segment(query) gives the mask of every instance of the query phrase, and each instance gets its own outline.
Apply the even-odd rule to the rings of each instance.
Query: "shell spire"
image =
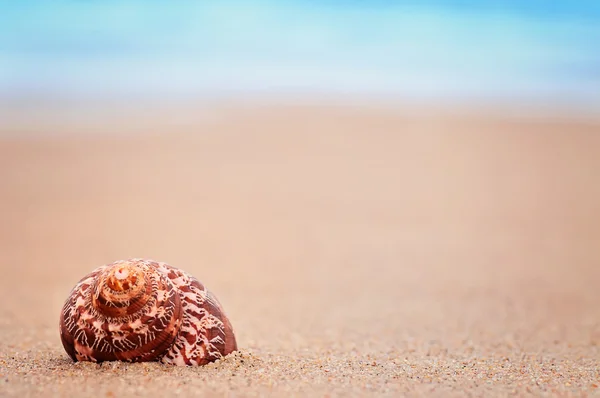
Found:
[[[195,278],[180,270],[163,263],[141,259],[118,261],[98,268],[80,280],[72,290],[61,311],[60,332],[62,343],[69,356],[76,361],[92,361],[97,362],[119,360],[131,362],[156,361],[178,365],[204,365],[237,350],[237,345],[231,324],[216,297]]]

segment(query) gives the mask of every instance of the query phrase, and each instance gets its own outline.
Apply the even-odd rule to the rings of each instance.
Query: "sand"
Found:
[[[195,112],[193,105],[178,113],[172,109],[114,113],[110,118],[84,117],[67,112],[51,120],[36,112],[18,120],[4,119],[0,127],[0,396],[257,396],[341,396],[388,395],[432,396],[581,395],[598,392],[600,384],[600,121],[547,117],[526,118],[481,112],[323,106],[222,106]],[[233,324],[241,351],[207,367],[181,368],[158,364],[72,363],[61,346],[58,330],[59,309],[77,280],[98,265],[128,257],[146,257],[170,263],[197,276],[218,296]]]

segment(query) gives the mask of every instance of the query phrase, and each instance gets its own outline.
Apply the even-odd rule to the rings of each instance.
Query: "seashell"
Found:
[[[154,361],[177,365],[204,365],[237,350],[237,345],[231,324],[215,296],[210,292],[194,277],[165,263],[142,259],[132,259],[119,261],[99,267],[81,279],[71,292],[62,309],[60,319],[60,336],[65,350],[74,361],[90,361],[97,362],[118,360],[131,362]]]

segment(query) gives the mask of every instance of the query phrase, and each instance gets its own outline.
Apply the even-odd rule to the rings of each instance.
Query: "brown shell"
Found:
[[[131,259],[115,262],[98,268],[80,280],[71,292],[62,309],[60,319],[60,335],[65,350],[73,360],[97,362],[119,360],[131,362],[156,361],[177,365],[205,365],[238,349],[232,327],[216,297],[203,286],[198,280],[182,271],[163,263],[141,259]]]

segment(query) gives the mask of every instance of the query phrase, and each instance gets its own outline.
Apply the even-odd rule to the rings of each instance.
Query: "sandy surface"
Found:
[[[486,396],[596,393],[600,386],[600,123],[542,119],[530,120],[460,113],[279,106],[256,109],[223,108],[194,116],[155,112],[94,123],[81,117],[11,126],[4,122],[0,142],[0,395],[163,396],[166,390],[171,394],[348,396],[352,394],[465,396],[465,392]],[[98,265],[129,257],[146,257],[171,263],[197,276],[219,297],[236,331],[241,352],[202,368],[179,368],[156,364],[72,363],[63,350],[58,333],[59,308],[78,279]]]

